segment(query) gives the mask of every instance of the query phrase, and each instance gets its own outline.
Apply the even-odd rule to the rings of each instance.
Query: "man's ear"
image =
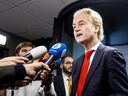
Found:
[[[62,69],[63,65],[64,64],[60,64],[60,68]]]
[[[98,33],[100,29],[100,26],[98,25],[96,25],[95,28],[96,31],[94,31]]]

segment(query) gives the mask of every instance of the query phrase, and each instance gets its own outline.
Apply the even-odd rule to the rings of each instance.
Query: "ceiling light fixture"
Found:
[[[1,45],[5,45],[6,43],[7,37],[1,34],[0,35],[0,43]]]

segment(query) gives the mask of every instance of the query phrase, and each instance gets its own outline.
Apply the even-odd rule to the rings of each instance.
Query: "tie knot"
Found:
[[[71,81],[71,78],[69,76],[67,80],[70,81]]]
[[[85,57],[90,58],[91,54],[95,51],[93,50],[89,50],[91,51],[86,52]]]

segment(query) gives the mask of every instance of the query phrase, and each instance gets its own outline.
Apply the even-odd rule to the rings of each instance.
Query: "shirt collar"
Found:
[[[89,50],[95,50],[96,51],[99,46],[101,43],[102,42],[99,42]],[[86,49],[85,52],[87,52]]]
[[[62,75],[65,80],[67,80],[69,77],[62,72]]]

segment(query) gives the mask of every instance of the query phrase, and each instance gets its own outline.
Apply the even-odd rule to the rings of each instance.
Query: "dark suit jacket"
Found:
[[[20,80],[24,78],[26,74],[25,69],[22,65],[21,63],[20,65],[12,66],[14,65],[10,66],[0,66],[0,89],[3,89],[11,86],[11,84],[18,80]]]
[[[62,75],[63,74],[60,74],[54,78],[54,86],[57,96],[66,96],[65,88],[64,85],[64,81]]]
[[[128,75],[127,77],[125,66],[126,68],[126,63],[121,53],[115,49],[110,47],[104,46],[102,43],[98,48],[96,52],[89,70],[86,82],[84,86],[83,93],[82,91],[82,96],[128,96]],[[73,66],[72,81],[73,79],[72,90],[72,95],[70,96],[75,96],[77,90],[77,86],[79,78],[80,72],[84,57],[84,55],[83,55],[80,57],[74,62]]]

